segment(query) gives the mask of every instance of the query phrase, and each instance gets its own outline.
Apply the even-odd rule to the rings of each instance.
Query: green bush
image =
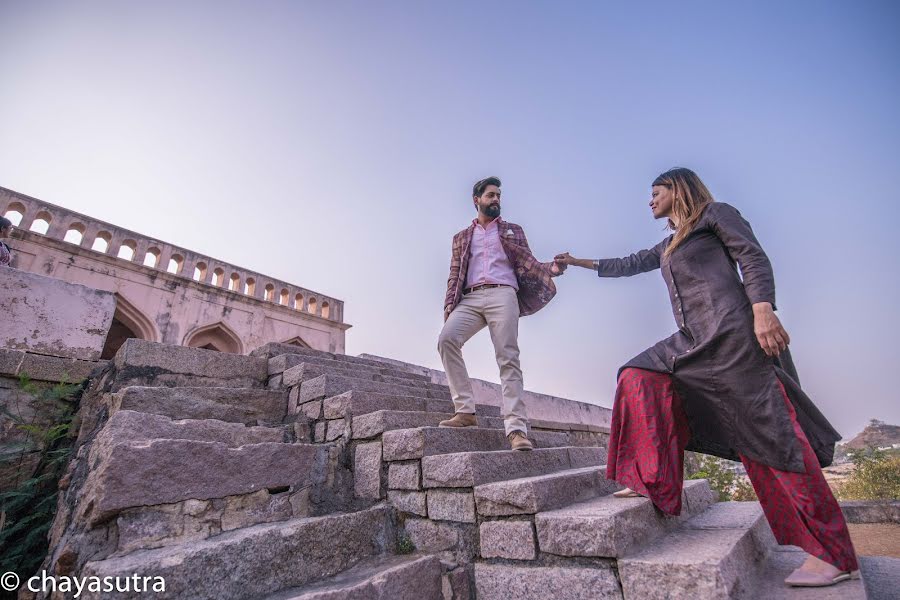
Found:
[[[19,451],[6,457],[5,462],[16,463],[20,469],[30,459],[37,457],[36,467],[30,476],[21,478],[14,488],[0,494],[0,572],[15,571],[23,580],[35,573],[44,559],[48,549],[47,535],[56,512],[59,480],[65,469],[71,453],[72,440],[69,435],[80,392],[80,386],[63,383],[50,387],[40,387],[24,376],[20,379],[20,388],[35,399],[42,407],[50,408],[54,416],[50,425],[24,421],[20,415],[1,409],[4,414],[13,421],[15,427],[27,433],[24,442],[18,445]]]
[[[900,458],[897,454],[875,449],[854,452],[850,456],[855,468],[847,480],[836,486],[835,493],[838,498],[844,500],[895,500],[900,499]]]
[[[757,497],[751,485],[747,479],[736,474],[728,467],[730,461],[713,456],[688,453],[685,463],[685,478],[690,479],[706,479],[712,489],[718,493],[720,501],[757,501]]]

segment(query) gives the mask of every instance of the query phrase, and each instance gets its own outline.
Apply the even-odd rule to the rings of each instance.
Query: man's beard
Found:
[[[498,217],[501,213],[501,209],[499,204],[493,204],[489,205],[480,207],[480,211],[486,216],[493,219]]]

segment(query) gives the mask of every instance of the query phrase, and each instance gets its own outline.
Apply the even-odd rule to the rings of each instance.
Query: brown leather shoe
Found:
[[[530,451],[534,448],[533,444],[522,431],[513,431],[507,436],[511,444],[512,450]]]
[[[439,427],[461,428],[464,427],[477,427],[477,421],[474,414],[464,413],[455,413],[451,419],[446,420],[439,422]]]

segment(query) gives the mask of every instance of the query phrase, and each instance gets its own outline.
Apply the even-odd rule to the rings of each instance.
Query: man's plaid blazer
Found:
[[[549,303],[556,293],[556,287],[552,279],[551,268],[552,262],[541,263],[532,254],[522,227],[498,218],[498,230],[502,246],[513,268],[519,287],[517,294],[521,317],[535,313]],[[445,311],[450,312],[460,303],[465,285],[471,244],[475,226],[474,221],[470,226],[453,236],[450,269],[445,300]]]

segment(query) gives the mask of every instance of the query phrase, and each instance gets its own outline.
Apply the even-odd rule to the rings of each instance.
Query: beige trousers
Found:
[[[516,430],[527,434],[527,416],[523,399],[523,379],[519,359],[518,336],[519,307],[515,290],[511,287],[502,287],[481,289],[465,295],[446,321],[439,337],[438,346],[454,403],[456,412],[474,414],[476,410],[473,389],[462,354],[462,346],[479,331],[487,325],[494,346],[496,358],[499,367],[503,400],[501,409],[505,422],[506,435]]]

